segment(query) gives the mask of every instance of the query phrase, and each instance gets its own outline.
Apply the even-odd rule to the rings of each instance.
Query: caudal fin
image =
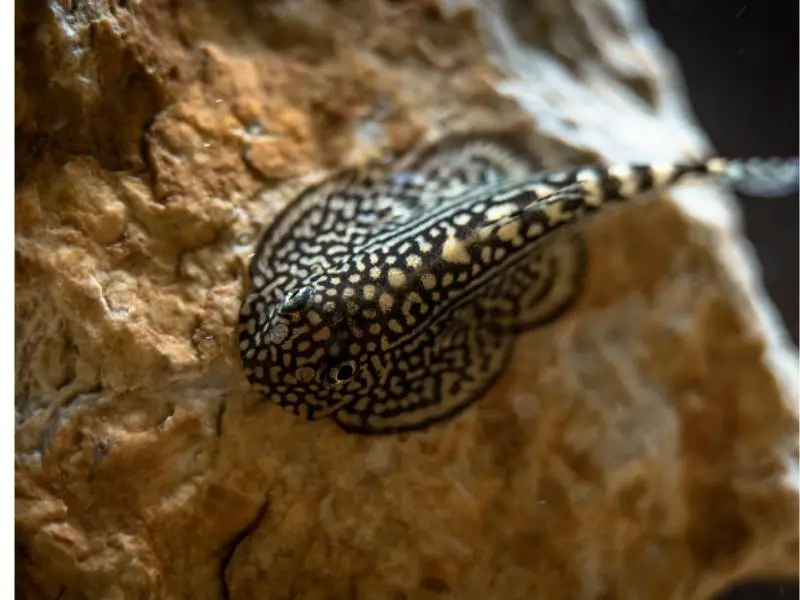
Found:
[[[713,159],[707,162],[709,172],[716,174],[738,191],[744,194],[761,197],[774,197],[787,195],[797,191],[800,186],[800,160],[796,158],[789,159],[779,158],[752,158],[748,159]]]

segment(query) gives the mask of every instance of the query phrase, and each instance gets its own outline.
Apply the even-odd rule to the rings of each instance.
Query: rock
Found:
[[[688,111],[677,72],[632,2],[578,0],[528,3],[412,2],[183,3],[63,1],[18,6],[16,81],[16,537],[19,598],[532,598],[708,598],[731,582],[758,575],[798,575],[797,357],[774,319],[729,196],[709,184],[686,186],[670,197],[644,202],[587,226],[591,270],[580,302],[561,321],[523,337],[507,374],[480,403],[446,424],[421,434],[374,439],[346,435],[330,421],[306,423],[259,399],[243,377],[235,330],[250,254],[261,230],[301,188],[336,168],[394,156],[451,132],[512,127],[524,132],[529,150],[546,166],[593,160],[667,159],[707,153],[707,143]]]

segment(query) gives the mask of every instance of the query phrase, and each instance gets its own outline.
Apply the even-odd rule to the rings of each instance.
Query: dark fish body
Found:
[[[718,176],[748,193],[773,196],[797,186],[797,161],[765,160],[728,161],[716,158],[704,162],[576,167],[560,171],[536,172],[521,154],[495,140],[477,138],[432,151],[400,172],[382,174],[349,172],[306,190],[263,234],[251,265],[252,290],[241,307],[239,343],[248,380],[263,389],[266,398],[308,419],[333,418],[344,431],[373,434],[421,430],[456,415],[482,396],[503,373],[518,333],[549,323],[569,309],[580,292],[586,268],[586,247],[576,225],[595,213],[670,187],[691,176]]]

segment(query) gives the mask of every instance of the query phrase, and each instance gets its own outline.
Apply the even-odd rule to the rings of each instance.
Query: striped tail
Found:
[[[506,235],[512,230],[530,231],[525,237],[528,242],[537,240],[585,215],[601,212],[618,204],[633,201],[652,191],[663,191],[693,176],[719,178],[745,194],[764,197],[787,195],[800,187],[798,159],[735,159],[714,158],[692,163],[615,164],[604,166],[588,166],[536,175],[530,179],[507,184],[501,195],[504,202],[518,207],[496,220],[490,220],[473,230],[466,241],[470,243]]]
[[[731,186],[743,194],[762,197],[773,197],[791,194],[800,188],[800,163],[799,159],[769,158],[730,159],[715,157],[704,161],[688,163],[656,163],[633,165],[609,165],[587,170],[576,169],[574,180],[587,186],[587,192],[594,191],[600,198],[601,202],[624,200],[652,191],[662,191],[694,176],[705,177],[712,176]]]

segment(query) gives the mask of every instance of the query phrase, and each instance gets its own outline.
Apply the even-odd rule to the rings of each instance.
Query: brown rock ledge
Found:
[[[238,364],[235,327],[248,257],[259,231],[304,184],[340,166],[389,157],[449,132],[523,125],[531,150],[547,165],[601,159],[668,159],[708,150],[684,103],[680,81],[634,4],[620,0],[542,0],[536,3],[343,1],[245,2],[55,0],[17,3],[16,124],[16,525],[18,598],[388,598],[708,598],[731,581],[759,574],[796,576],[798,561],[797,359],[774,322],[729,198],[710,185],[696,185],[598,221],[587,230],[591,255],[590,277],[579,305],[558,323],[526,336],[507,375],[483,401],[447,425],[414,436],[371,439],[346,436],[330,422],[306,423],[255,399]]]

